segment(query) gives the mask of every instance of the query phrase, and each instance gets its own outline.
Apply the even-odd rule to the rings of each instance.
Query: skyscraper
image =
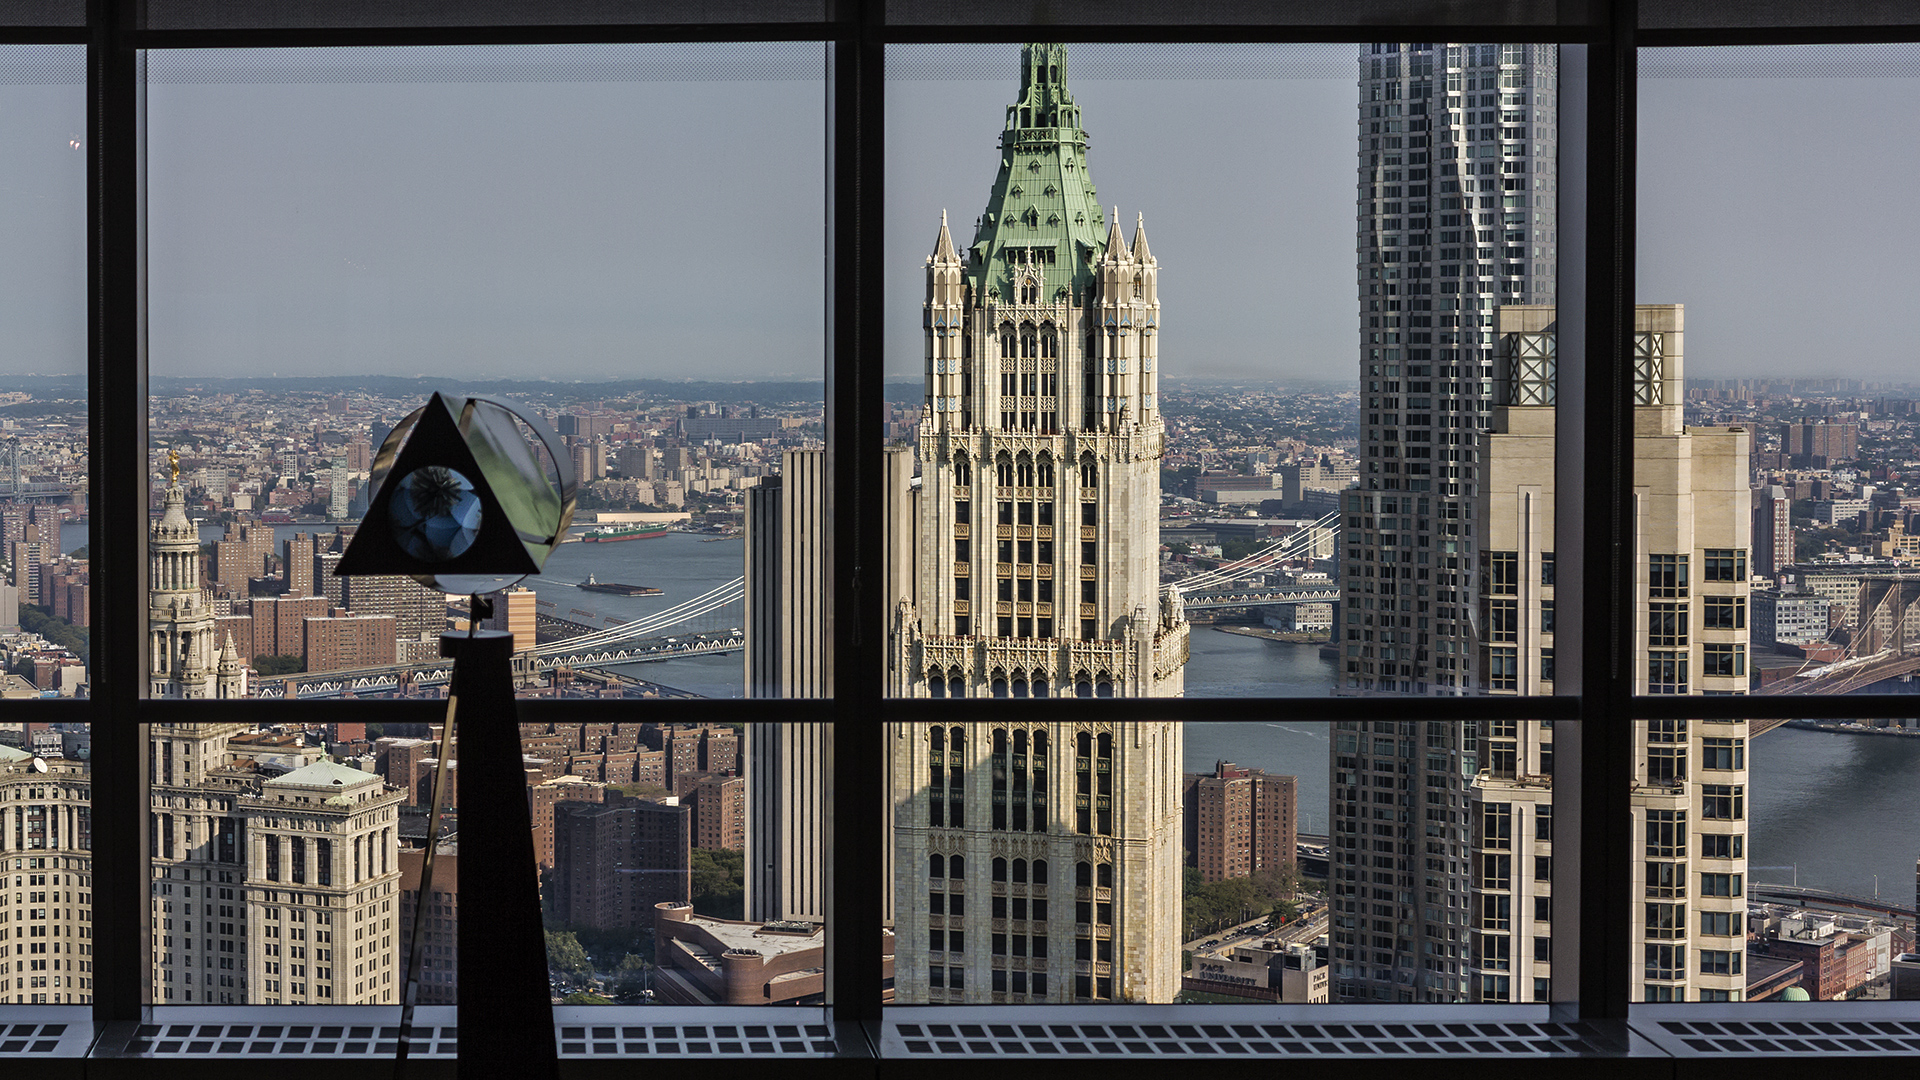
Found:
[[[921,467],[917,596],[895,603],[891,691],[908,696],[1132,696],[1180,693],[1189,630],[1176,595],[1159,596],[1157,515],[1164,430],[1157,404],[1158,269],[1141,223],[1129,243],[1093,196],[1080,110],[1067,86],[1065,47],[1033,43],[1022,48],[1020,98],[1007,109],[997,175],[971,245],[957,249],[943,217],[927,267],[925,405],[917,438]],[[903,1002],[1171,1000],[1177,988],[1180,880],[1181,729],[1171,722],[1030,722],[899,726],[893,740],[896,871],[897,992]]]
[[[1348,625],[1360,631],[1345,657],[1345,686],[1370,691],[1465,693],[1473,686],[1468,618],[1475,546],[1470,527],[1479,487],[1474,439],[1487,424],[1493,386],[1493,311],[1498,305],[1554,303],[1557,50],[1551,45],[1373,44],[1361,59],[1359,227],[1364,465],[1359,490],[1348,494],[1348,512],[1366,515],[1358,527],[1349,524],[1348,548],[1364,552],[1347,578]],[[1429,604],[1386,616],[1381,596],[1408,597]],[[1391,566],[1398,592],[1381,590]]]
[[[1493,311],[1502,304],[1551,304],[1555,299],[1557,47],[1552,45],[1373,43],[1360,55],[1357,226],[1362,461],[1359,483],[1345,494],[1343,622],[1334,629],[1341,651],[1343,693],[1468,694],[1476,685],[1473,625],[1477,542],[1474,529],[1480,484],[1477,437],[1488,424],[1493,386]],[[1460,1001],[1468,994],[1468,789],[1475,765],[1472,731],[1457,725],[1349,722],[1336,725],[1331,789],[1333,1000]]]
[[[834,591],[828,579],[826,501],[827,461],[824,449],[785,450],[780,473],[747,492],[745,589],[746,629],[746,694],[751,697],[827,697],[833,694],[832,640],[827,616]],[[824,921],[826,908],[826,779],[830,747],[828,725],[752,723],[743,734],[748,762],[745,907],[748,918]],[[889,597],[911,601],[915,595],[916,525],[911,452],[903,447],[886,448],[883,497],[888,524],[884,586]],[[881,872],[891,882],[891,852],[883,854]],[[880,792],[891,812],[891,792]],[[885,910],[891,911],[891,886]]]
[[[1634,693],[1639,694],[1741,694],[1748,688],[1748,441],[1742,429],[1687,426],[1683,417],[1683,311],[1677,304],[1637,308],[1633,390],[1636,512]],[[1634,938],[1630,958],[1635,1001],[1740,1000],[1746,984],[1742,977],[1748,722],[1657,720],[1635,724],[1632,836],[1644,843],[1630,897]],[[1476,523],[1486,569],[1480,576],[1483,684],[1492,694],[1551,694],[1555,671],[1554,440],[1554,308],[1516,306],[1499,310],[1500,370],[1492,428],[1481,440],[1485,489]],[[1546,1001],[1550,988],[1553,726],[1508,720],[1483,723],[1474,786],[1473,954],[1476,1001]]]

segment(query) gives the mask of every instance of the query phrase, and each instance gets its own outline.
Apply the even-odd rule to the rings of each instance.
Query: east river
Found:
[[[1920,790],[1920,739],[1831,733],[1781,728],[1754,739],[1749,750],[1750,871],[1755,880],[1793,881],[1859,895],[1881,895],[1912,904],[1920,836],[1912,827],[1911,807]],[[673,533],[657,539],[604,544],[568,543],[552,554],[543,577],[529,580],[554,615],[597,626],[641,617],[691,599],[742,575],[743,541]],[[1221,759],[1297,777],[1301,831],[1324,834],[1327,826],[1328,732],[1307,703],[1252,709],[1239,723],[1191,723],[1186,733],[1186,770],[1209,771]],[[1334,680],[1334,661],[1322,659],[1317,646],[1268,641],[1195,626],[1185,680],[1192,697],[1323,697]],[[626,666],[629,675],[707,696],[739,697],[743,682],[743,657],[733,654],[685,658]],[[660,596],[627,597],[581,592],[576,586],[591,570],[599,580],[663,588]],[[740,619],[736,605],[687,629],[727,629]],[[62,545],[69,550],[86,542],[84,527],[67,526]],[[328,526],[276,526],[279,538]],[[219,539],[219,528],[202,528],[203,543]]]

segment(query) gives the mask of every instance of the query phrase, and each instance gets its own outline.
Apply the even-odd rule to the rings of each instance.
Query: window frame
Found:
[[[99,555],[92,600],[94,671],[105,673],[86,702],[36,703],[34,717],[94,724],[95,989],[91,1009],[26,1008],[25,1020],[89,1018],[98,1031],[159,1016],[142,1001],[150,978],[144,724],[183,719],[318,722],[354,705],[324,702],[161,702],[140,699],[140,680],[111,674],[142,671],[147,488],[139,50],[148,48],[614,41],[820,40],[831,43],[835,60],[829,80],[829,306],[827,399],[831,581],[877,576],[885,530],[874,500],[833,496],[881,487],[879,341],[886,300],[881,260],[853,256],[881,249],[886,44],[925,41],[1010,41],[1026,35],[1019,7],[1008,24],[920,25],[910,5],[846,2],[814,22],[791,22],[776,0],[747,0],[735,6],[766,20],[733,24],[428,26],[397,24],[363,28],[148,30],[140,0],[87,0],[84,25],[0,26],[0,42],[85,44],[88,68],[90,545]],[[1393,37],[1562,42],[1578,57],[1565,65],[1561,155],[1563,197],[1560,290],[1584,300],[1562,312],[1559,473],[1586,483],[1558,485],[1564,667],[1549,699],[1414,699],[1404,715],[1463,723],[1491,716],[1584,721],[1565,732],[1556,789],[1555,913],[1565,924],[1553,937],[1555,1013],[1595,1024],[1623,1024],[1631,1017],[1629,912],[1642,898],[1619,896],[1640,853],[1627,821],[1632,719],[1913,716],[1913,705],[1896,697],[1730,699],[1639,696],[1609,656],[1632,647],[1630,620],[1583,619],[1582,612],[1633,611],[1631,561],[1614,543],[1631,520],[1631,416],[1620,387],[1623,365],[1585,359],[1632,356],[1637,49],[1648,46],[1920,39],[1920,25],[1874,25],[1885,16],[1864,0],[1825,5],[1827,17],[1856,21],[1817,27],[1773,25],[1732,5],[1707,11],[1688,29],[1642,30],[1635,3],[1594,0],[1583,24],[1532,23],[1510,12],[1500,24],[1367,26],[1368,14],[1398,16],[1398,5],[1358,5],[1345,24],[1234,23],[1220,26],[1139,20],[1128,6],[1100,19],[1048,27],[1060,40],[1333,41]],[[882,722],[966,719],[1037,708],[1033,716],[1223,720],[1216,706],[1194,701],[891,701],[881,697],[885,628],[883,589],[860,589],[834,613],[833,646],[841,664],[838,697],[820,702],[739,702],[737,716],[757,722],[840,722],[849,734],[878,734]],[[849,1047],[859,1026],[881,1023],[879,935],[835,934],[833,927],[878,925],[883,898],[873,876],[830,873],[829,1010]],[[828,738],[834,788],[867,791],[884,772],[882,738]],[[832,807],[828,846],[857,858],[888,843],[879,809],[852,801]],[[520,702],[521,719],[590,722],[629,713],[615,704]],[[1334,699],[1313,704],[1327,720],[1372,718],[1388,707],[1378,699]],[[381,703],[386,721],[436,721],[432,702]],[[658,702],[651,716],[695,716],[699,702]],[[1476,1072],[1483,1063],[1468,1056],[1439,1059],[1443,1074]],[[1417,1010],[1369,1007],[1364,1018],[1383,1020]],[[336,1059],[275,1066],[334,1072]],[[1573,1067],[1547,1058],[1529,1068],[1557,1074]],[[1306,1007],[1296,1015],[1311,1023],[1328,1017],[1325,1007]],[[1477,1007],[1451,1006],[1446,1019],[1470,1019]],[[1202,1067],[1196,1060],[1167,1059],[1177,1072]]]

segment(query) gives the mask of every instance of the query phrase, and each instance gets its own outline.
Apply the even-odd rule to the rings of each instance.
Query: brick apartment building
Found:
[[[336,613],[328,616],[306,618],[303,624],[303,652],[306,672],[321,672],[391,665],[395,663],[396,621],[392,615],[359,615]]]
[[[1224,761],[1217,763],[1214,774],[1185,774],[1183,807],[1188,865],[1198,868],[1206,881],[1212,882],[1295,868],[1297,862],[1296,777],[1270,774]]]
[[[554,841],[555,874],[551,880],[555,917],[564,925],[602,930],[643,928],[654,923],[654,906],[661,903],[691,903],[691,808],[672,799],[625,799],[601,804],[564,802],[555,806]]]

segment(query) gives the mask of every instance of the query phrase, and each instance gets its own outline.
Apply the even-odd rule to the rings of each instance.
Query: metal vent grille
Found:
[[[160,1057],[195,1056],[307,1055],[389,1057],[397,1053],[398,1025],[222,1024],[148,1024],[139,1026],[123,1052],[128,1055]],[[454,1057],[457,1027],[415,1027],[410,1043],[410,1057]]]
[[[1908,1054],[1920,1052],[1920,1022],[1857,1020],[1786,1020],[1766,1021],[1702,1020],[1698,1021],[1661,1021],[1649,1035],[1664,1049],[1685,1055]]]
[[[1622,1053],[1618,1038],[1608,1039],[1583,1026],[1554,1023],[1279,1023],[1245,1024],[1212,1023],[1112,1024],[905,1023],[889,1024],[883,1056],[1100,1056],[1174,1055],[1269,1056],[1604,1055]]]
[[[563,1025],[559,1028],[562,1057],[584,1057],[625,1055],[674,1057],[699,1056],[833,1056],[838,1048],[826,1025],[778,1024],[653,1024],[645,1025]]]
[[[56,1055],[62,1052],[62,1042],[70,1041],[63,1038],[74,1026],[63,1023],[45,1024],[17,1023],[10,1025],[0,1024],[0,1054]],[[76,1050],[84,1052],[85,1041],[81,1040]],[[72,1053],[76,1048],[68,1047],[67,1052]]]

